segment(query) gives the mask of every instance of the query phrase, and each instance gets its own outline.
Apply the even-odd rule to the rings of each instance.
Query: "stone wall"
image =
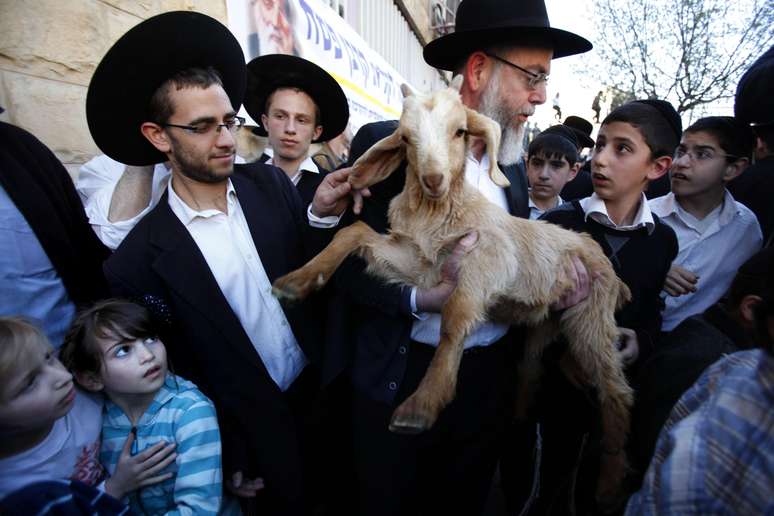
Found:
[[[89,133],[85,116],[85,100],[88,83],[100,59],[118,38],[137,23],[158,13],[175,10],[193,10],[207,14],[227,24],[226,0],[0,0],[0,105],[6,109],[0,118],[30,131],[52,150],[74,176],[79,166],[99,152]]]

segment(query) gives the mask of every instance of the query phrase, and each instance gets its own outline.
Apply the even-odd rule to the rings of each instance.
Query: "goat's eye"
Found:
[[[463,128],[460,128],[456,130],[455,137],[461,137],[465,135],[467,131]]]

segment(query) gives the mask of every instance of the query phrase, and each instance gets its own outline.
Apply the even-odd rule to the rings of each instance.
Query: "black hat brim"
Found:
[[[244,54],[238,42],[227,27],[209,16],[189,11],[176,11],[161,14],[145,20],[124,34],[108,51],[96,69],[89,85],[86,102],[87,122],[94,141],[105,154],[122,163],[139,166],[163,162],[168,158],[149,143],[140,131],[141,124],[149,120],[148,109],[150,99],[159,86],[177,72],[194,67],[213,67],[220,75],[224,89],[234,109],[238,110],[244,95],[246,80]]]
[[[347,98],[337,81],[325,70],[312,62],[296,56],[283,54],[271,54],[257,57],[247,64],[247,89],[244,99],[244,105],[247,112],[259,126],[255,133],[264,136],[268,136],[261,117],[265,112],[266,100],[272,92],[281,87],[293,87],[301,89],[313,99],[319,110],[323,130],[315,142],[324,142],[336,137],[345,130],[349,119],[349,107]]]
[[[518,26],[506,26],[466,30],[445,35],[432,41],[425,46],[423,52],[425,61],[433,67],[453,72],[461,64],[462,60],[475,51],[482,50],[489,45],[505,43],[538,45],[553,48],[553,59],[579,54],[591,50],[593,46],[590,41],[574,33],[550,27]]]

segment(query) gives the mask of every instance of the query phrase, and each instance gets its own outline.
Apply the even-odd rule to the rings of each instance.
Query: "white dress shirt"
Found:
[[[158,202],[165,190],[170,176],[170,172],[163,163],[155,165],[152,181],[151,197],[148,205],[134,217],[126,220],[115,222],[109,222],[108,216],[110,205],[115,188],[126,166],[104,155],[99,155],[83,165],[80,169],[76,184],[76,188],[82,200],[87,217],[92,228],[102,243],[114,251],[130,231]]]
[[[295,174],[290,178],[293,184],[297,186],[304,171],[313,172],[311,173],[320,174],[319,167],[314,162],[310,156],[307,156],[300,164]],[[268,147],[263,151],[270,158],[264,163],[275,166],[273,158],[273,148]]]
[[[489,200],[498,206],[507,211],[508,207],[504,189],[496,185],[488,175],[489,159],[487,153],[483,156],[480,162],[476,160],[472,153],[468,153],[466,159],[465,180],[479,190]],[[411,337],[415,341],[434,346],[438,345],[440,338],[441,315],[436,313],[425,313],[421,312],[414,314],[416,318],[412,326]],[[466,339],[464,345],[465,349],[480,346],[487,346],[497,341],[507,333],[509,326],[504,324],[498,324],[487,321],[474,328]],[[412,288],[411,301],[412,308],[416,313],[416,288]]]
[[[557,207],[564,203],[562,199],[558,194],[556,197],[556,202],[554,206],[546,210],[539,207],[535,204],[530,194],[528,197],[528,205],[530,210],[529,217],[530,220],[535,220],[540,218],[545,212],[549,210]]]
[[[632,231],[645,227],[648,233],[651,234],[655,228],[655,223],[646,197],[644,193],[641,194],[641,199],[639,207],[631,225],[617,225],[609,216],[604,200],[598,197],[595,192],[590,196],[579,201],[581,207],[585,214],[586,219],[590,218],[596,222],[608,227],[622,231]]]
[[[728,289],[739,267],[762,247],[762,233],[756,217],[747,207],[735,201],[727,190],[721,205],[704,219],[699,221],[683,210],[673,193],[649,201],[651,210],[676,232],[680,251],[673,263],[690,271],[699,276],[696,292],[676,297],[666,295],[666,307],[663,313],[662,331],[670,331],[686,318],[704,311],[719,300]]]
[[[187,229],[202,253],[217,283],[233,311],[239,320],[271,377],[281,390],[285,391],[299,375],[307,363],[307,359],[298,344],[281,306],[271,292],[271,286],[254,243],[240,204],[230,178],[227,185],[227,214],[215,209],[198,211],[190,207],[178,197],[170,183],[168,201],[171,209]]]

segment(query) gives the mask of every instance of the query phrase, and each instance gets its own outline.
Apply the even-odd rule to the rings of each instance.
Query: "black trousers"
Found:
[[[425,515],[448,514],[474,515],[482,513],[490,487],[507,423],[512,415],[516,367],[506,337],[494,345],[466,353],[461,363],[455,400],[445,408],[433,428],[419,435],[403,435],[390,432],[388,426],[394,408],[415,391],[424,374],[436,348],[415,342],[411,342],[406,373],[393,405],[376,402],[355,391],[353,402],[353,434],[358,495],[358,514],[365,516],[388,515]]]

